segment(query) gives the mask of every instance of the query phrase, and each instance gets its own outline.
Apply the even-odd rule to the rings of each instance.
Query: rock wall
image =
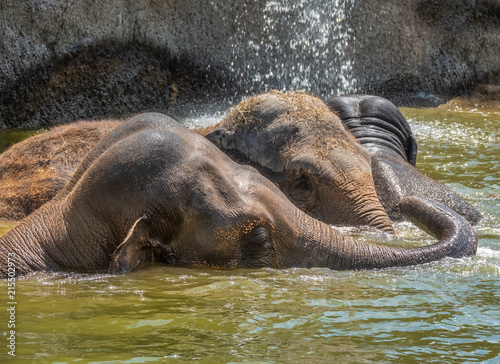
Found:
[[[496,0],[334,0],[280,0],[276,1],[230,0],[221,2],[205,0],[117,0],[109,3],[90,0],[1,0],[0,9],[0,127],[23,126],[71,122],[75,120],[125,116],[144,111],[166,112],[172,103],[179,103],[238,97],[267,89],[304,89],[324,98],[341,93],[366,92],[382,94],[402,103],[417,98],[429,101],[430,94],[437,94],[441,100],[473,91],[478,83],[497,85],[500,68],[500,2]]]
[[[445,99],[450,97],[475,92],[478,83],[500,85],[494,75],[500,73],[500,0],[413,0],[383,1],[369,0],[358,2],[354,17],[363,20],[362,25],[356,28],[355,74],[363,81],[363,91],[391,95],[395,98],[406,96],[414,97],[420,94],[436,94]]]
[[[0,127],[23,126],[41,124],[64,123],[83,118],[92,119],[123,116],[147,110],[165,112],[181,91],[185,99],[206,94],[221,95],[214,92],[219,81],[220,66],[227,63],[223,45],[231,30],[216,23],[222,12],[212,1],[117,0],[112,2],[99,2],[91,0],[1,0],[0,5],[0,36],[3,41],[0,45]],[[239,11],[237,7],[231,7],[227,2],[228,17]],[[213,92],[205,92],[209,86]]]

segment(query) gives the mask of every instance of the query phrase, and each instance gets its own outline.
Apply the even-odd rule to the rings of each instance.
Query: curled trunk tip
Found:
[[[474,255],[477,250],[477,238],[474,230],[470,223],[463,217],[445,206],[435,201],[420,197],[413,196],[409,197],[404,197],[400,202],[400,207],[402,214],[419,227],[439,239],[439,243],[443,246],[447,256],[457,258]]]

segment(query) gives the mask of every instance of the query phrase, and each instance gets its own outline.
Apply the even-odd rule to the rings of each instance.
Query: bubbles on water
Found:
[[[299,89],[321,93],[326,97],[355,92],[357,82],[353,75],[353,58],[351,49],[355,40],[349,19],[350,10],[354,5],[354,0],[321,1],[312,3],[306,0],[293,1],[289,0],[267,1],[262,10],[263,21],[260,25],[253,24],[245,17],[241,16],[234,19],[235,32],[230,39],[232,51],[232,60],[229,69],[239,86],[245,89],[246,93],[254,93],[262,90],[275,89],[286,91]]]
[[[190,129],[196,129],[206,127],[217,123],[221,121],[224,115],[223,113],[217,113],[211,114],[200,115],[196,117],[190,117],[182,119],[178,121],[185,126]]]
[[[479,247],[477,253],[478,256],[487,258],[491,258],[500,259],[500,251],[492,250],[491,248],[485,247]]]

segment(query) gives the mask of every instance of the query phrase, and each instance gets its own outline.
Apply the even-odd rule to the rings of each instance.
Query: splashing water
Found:
[[[310,1],[304,0],[294,1],[288,0],[266,1],[262,11],[263,26],[254,25],[243,15],[234,19],[235,32],[230,41],[233,56],[229,69],[232,77],[247,94],[263,90],[276,89],[283,91],[298,90],[321,92],[324,97],[356,92],[357,82],[353,75],[353,66],[352,45],[355,40],[349,18],[350,10],[354,5],[354,0],[316,1],[313,6]]]

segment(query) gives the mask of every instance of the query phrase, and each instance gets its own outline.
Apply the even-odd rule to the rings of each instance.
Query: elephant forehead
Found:
[[[319,148],[320,145],[334,145],[338,147],[352,148],[356,149],[357,142],[347,133],[340,121],[336,122],[331,122],[302,123],[288,116],[275,121],[264,129],[251,131],[255,143],[259,144],[263,147],[272,147],[275,152],[285,153],[297,151],[304,145],[315,145]]]
[[[289,138],[283,138],[281,144],[281,152],[284,157],[288,159],[299,154],[312,154],[320,160],[331,159],[332,152],[350,154],[353,158],[368,161],[370,160],[370,156],[367,150],[362,146],[348,133],[344,129],[342,125],[327,125],[318,123],[312,127],[307,126],[303,127],[301,126],[294,136]]]
[[[321,160],[331,160],[332,162],[336,160],[341,156],[351,161],[351,163],[366,162],[369,164],[370,160],[369,152],[362,146],[349,139],[343,138],[337,138],[328,136],[323,138],[318,138],[308,145],[311,151]]]
[[[270,123],[278,117],[282,113],[287,111],[291,106],[285,100],[281,99],[276,96],[277,95],[265,94],[248,98],[244,100],[231,110],[227,116],[223,119],[222,124],[223,127],[230,129],[237,127],[250,127],[263,124],[266,125]]]
[[[290,172],[307,172],[311,177],[314,176],[318,179],[327,179],[334,178],[338,173],[343,174],[348,173],[352,175],[357,174],[371,174],[371,160],[367,151],[364,152],[357,149],[347,148],[341,143],[332,142],[324,145],[317,146],[313,144],[309,145],[304,145],[301,149],[290,155],[286,162],[285,169]]]
[[[279,203],[283,199],[279,190],[252,167],[241,166],[231,162],[220,165],[212,165],[196,176],[198,186],[195,190],[201,192],[199,198],[205,201],[202,203],[208,205],[203,208],[212,213],[218,212],[221,216],[232,216],[242,218],[267,216],[265,205]],[[201,207],[201,202],[197,205]]]
[[[254,96],[247,99],[238,104],[223,120],[222,126],[229,129],[236,127],[265,127],[275,123],[279,123],[281,119],[307,123],[320,121],[327,122],[341,123],[340,121],[320,99],[301,92],[284,93],[277,91],[272,91],[265,94]]]

